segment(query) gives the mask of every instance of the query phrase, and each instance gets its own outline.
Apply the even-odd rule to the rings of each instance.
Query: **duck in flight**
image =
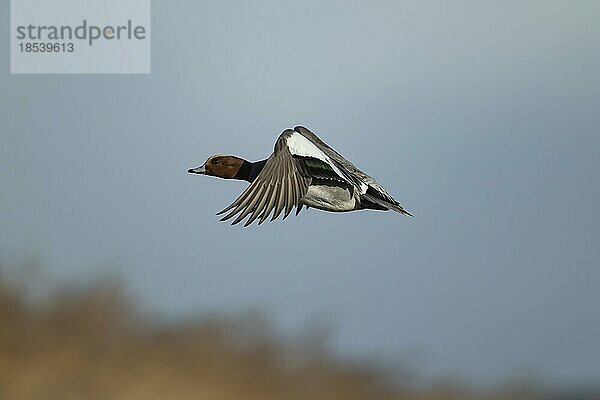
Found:
[[[332,212],[343,212],[366,209],[387,211],[392,210],[404,215],[411,216],[374,178],[364,173],[305,127],[298,126],[293,129],[285,129],[276,141],[273,152],[267,160],[251,162],[235,156],[227,155],[213,155],[201,166],[187,170],[191,173],[248,181],[250,184],[235,201],[216,215],[226,214],[220,221],[227,220],[237,215],[232,225],[237,224],[250,215],[244,226],[248,226],[258,219],[259,226],[272,214],[271,222],[276,219],[285,209],[284,220],[296,206],[296,216],[304,206]]]

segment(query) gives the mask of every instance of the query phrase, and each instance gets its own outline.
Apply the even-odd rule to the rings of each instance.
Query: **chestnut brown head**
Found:
[[[201,174],[229,179],[236,179],[236,177],[245,160],[235,156],[227,155],[214,155],[209,157],[202,166],[194,168],[188,170],[189,173]]]

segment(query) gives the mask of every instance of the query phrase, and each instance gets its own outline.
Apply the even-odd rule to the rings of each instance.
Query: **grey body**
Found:
[[[316,185],[310,185],[306,194],[300,199],[300,203],[304,205],[326,211],[337,212],[343,212],[352,211],[360,208],[360,202],[359,197],[352,194],[350,189],[346,187],[314,184]]]

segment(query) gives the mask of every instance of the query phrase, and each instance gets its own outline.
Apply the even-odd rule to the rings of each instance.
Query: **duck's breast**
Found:
[[[338,212],[342,212],[355,210],[357,207],[357,200],[353,195],[348,187],[339,186],[321,185],[316,184],[309,186],[307,193],[301,200],[302,203],[308,206],[327,211]]]

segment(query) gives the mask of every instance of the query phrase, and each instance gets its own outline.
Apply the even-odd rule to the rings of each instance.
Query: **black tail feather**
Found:
[[[375,195],[377,193],[372,193],[368,190],[366,191],[368,192],[361,196],[361,205],[365,208],[369,209],[382,210],[392,210],[404,215],[413,216],[410,212],[406,211],[399,203],[392,199],[388,200],[382,198]]]

